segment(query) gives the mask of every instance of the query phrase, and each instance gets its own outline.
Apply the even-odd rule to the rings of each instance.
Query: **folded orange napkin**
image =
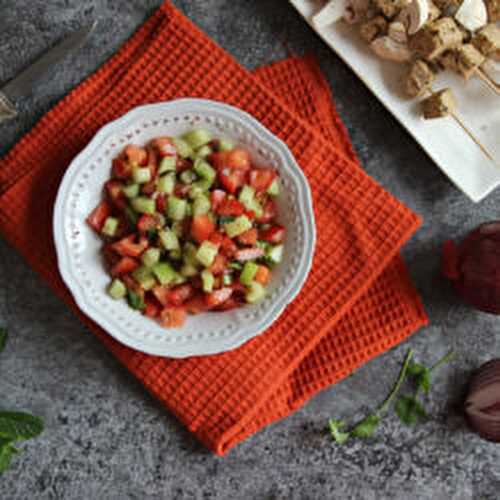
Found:
[[[428,321],[398,252],[420,223],[420,219],[366,175],[359,167],[345,131],[335,111],[328,87],[316,64],[310,59],[292,58],[259,70],[253,77],[168,2],[151,17],[110,61],[60,102],[0,161],[0,229],[8,241],[23,254],[30,264],[73,309],[117,358],[207,446],[220,455],[268,423],[289,414],[322,388],[337,381],[374,356],[395,345]],[[73,157],[81,151],[100,127],[140,104],[187,96],[216,99],[246,110],[287,143],[308,178],[313,195],[318,237],[312,270],[300,295],[266,332],[236,350],[219,355],[176,360],[149,356],[120,345],[79,311],[59,276],[52,237],[52,210],[59,183]],[[165,331],[165,335],[175,335],[175,331]]]

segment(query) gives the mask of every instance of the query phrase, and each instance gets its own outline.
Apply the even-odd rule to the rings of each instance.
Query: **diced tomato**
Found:
[[[115,252],[112,248],[110,244],[106,245],[102,248],[102,254],[106,264],[111,268],[120,261],[122,257]]]
[[[86,220],[87,224],[98,233],[100,233],[103,227],[105,220],[110,216],[111,212],[111,207],[107,201],[102,201],[89,215]]]
[[[235,243],[232,239],[225,235],[223,240],[221,246],[220,250],[222,254],[229,258],[231,258],[237,250],[238,249],[236,244]]]
[[[245,184],[247,176],[245,171],[241,169],[232,169],[229,167],[224,167],[218,170],[218,175],[221,183],[224,188],[231,194],[235,194],[237,190]]]
[[[252,210],[247,210],[246,209],[245,214],[251,221],[255,220],[256,215],[254,211]]]
[[[268,200],[265,204],[263,208],[263,213],[261,217],[255,219],[259,223],[266,223],[270,222],[277,217],[277,207],[273,200]]]
[[[285,228],[280,225],[274,225],[268,229],[261,231],[259,236],[261,240],[263,240],[273,244],[278,244],[283,242],[285,238]]]
[[[156,209],[159,213],[163,214],[166,212],[167,206],[167,197],[166,193],[159,193],[157,197],[156,198]]]
[[[154,300],[148,297],[145,300],[145,308],[143,312],[143,314],[151,318],[155,318],[158,317],[161,309],[161,306]]]
[[[156,182],[157,181],[153,180],[149,182],[148,183],[142,184],[140,190],[142,195],[151,196],[156,190]]]
[[[105,183],[105,189],[109,200],[114,206],[120,210],[124,210],[127,206],[127,199],[122,190],[123,184],[116,180],[110,180]]]
[[[143,253],[143,251],[147,249],[149,245],[148,239],[144,236],[141,236],[138,242],[135,241],[135,236],[136,235],[132,234],[112,244],[112,249],[122,256],[137,257]]]
[[[183,326],[186,320],[187,314],[186,309],[181,306],[170,306],[163,309],[160,314],[160,319],[162,326],[168,328],[172,328],[179,327]]]
[[[208,270],[214,275],[218,275],[222,274],[225,270],[227,265],[227,261],[225,257],[221,254],[217,254],[211,266],[209,266]]]
[[[213,289],[216,290],[221,288],[222,286],[222,275],[219,275],[214,277]]]
[[[207,306],[212,307],[216,307],[222,304],[232,296],[233,290],[231,287],[225,287],[205,295],[205,299]]]
[[[237,200],[233,198],[225,198],[220,204],[217,209],[217,213],[222,216],[238,216],[242,215],[245,211],[244,205]]]
[[[246,170],[250,169],[251,164],[249,152],[241,148],[235,148],[226,152],[226,165],[231,168],[238,169]]]
[[[180,173],[193,167],[193,161],[190,159],[186,158],[186,159],[178,157],[176,163],[176,171]]]
[[[177,156],[177,151],[170,137],[160,137],[162,138],[157,138],[153,140],[151,144],[153,148],[157,151],[160,157],[173,156]]]
[[[226,197],[226,195],[225,191],[218,189],[214,189],[210,194],[211,207],[214,212],[217,212],[217,209],[222,202]]]
[[[142,289],[141,285],[134,280],[132,276],[126,274],[120,277],[120,278],[124,283],[127,289],[132,291],[137,294],[140,298],[144,299],[145,295],[145,291]]]
[[[275,170],[265,168],[261,168],[257,169],[255,168],[250,171],[249,178],[249,182],[252,187],[258,192],[266,191],[269,188],[276,176]]]
[[[132,172],[132,165],[122,157],[116,157],[112,162],[112,176],[119,179],[130,179]]]
[[[238,281],[234,282],[230,286],[233,291],[233,297],[235,296],[240,297],[244,297],[247,291],[245,286]]]
[[[190,190],[191,186],[179,183],[175,185],[174,191],[174,195],[177,197],[182,198],[186,197]]]
[[[219,311],[226,311],[238,308],[242,306],[242,302],[239,301],[232,297],[231,297],[223,303],[216,307],[214,310]]]
[[[225,237],[225,235],[218,231],[216,231],[209,237],[209,241],[218,247],[220,247],[224,241]]]
[[[150,146],[146,146],[147,156],[147,160],[146,165],[147,165],[151,168],[153,166],[155,173],[158,165],[158,157],[156,152],[154,148]]]
[[[147,233],[147,232],[156,228],[158,224],[158,220],[154,215],[150,214],[142,214],[137,223],[137,229],[142,233]]]
[[[145,165],[147,161],[147,154],[146,150],[137,146],[133,145],[127,145],[124,151],[124,156],[128,159],[128,163],[140,165]]]
[[[207,310],[208,308],[205,298],[204,294],[199,293],[195,295],[184,304],[184,306],[189,313],[194,314],[198,314],[203,312]]]
[[[254,246],[257,242],[258,236],[258,232],[256,228],[253,228],[237,236],[237,240],[240,244],[248,246]]]
[[[113,239],[120,239],[124,237],[129,234],[130,234],[131,229],[132,229],[129,221],[126,216],[127,215],[121,214],[120,214],[115,217],[118,219],[118,226],[113,237]]]
[[[254,281],[255,281],[265,286],[268,284],[271,278],[271,272],[268,267],[261,265],[258,268],[257,272],[254,277]]]
[[[264,249],[257,247],[252,248],[248,248],[237,250],[234,255],[235,259],[241,262],[252,260],[262,257],[264,254]]]
[[[194,295],[194,289],[192,285],[185,283],[187,284],[182,284],[170,289],[167,294],[167,300],[169,304],[176,305],[180,305],[187,301]]]
[[[128,274],[132,272],[139,267],[139,262],[131,257],[123,257],[115,264],[114,264],[110,271],[112,276],[119,276],[124,274]]]
[[[210,219],[208,215],[204,214],[193,217],[191,225],[191,234],[195,240],[199,243],[209,239],[212,234],[215,230],[215,226],[214,222]]]
[[[169,304],[168,297],[169,290],[166,286],[158,285],[154,287],[153,286],[152,292],[154,296],[159,303],[164,306],[166,306]]]

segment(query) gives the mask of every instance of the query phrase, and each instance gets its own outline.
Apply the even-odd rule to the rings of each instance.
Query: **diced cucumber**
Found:
[[[145,266],[149,268],[153,267],[153,266],[159,262],[161,253],[160,249],[152,247],[148,249],[142,254],[141,259],[144,265]]]
[[[196,254],[196,258],[203,266],[208,267],[212,264],[218,252],[218,247],[212,243],[208,241],[204,241],[199,248]]]
[[[275,197],[279,195],[280,193],[280,186],[278,178],[275,178],[269,187],[267,191],[267,193],[271,196]]]
[[[205,269],[206,270],[203,270],[201,274],[202,284],[203,291],[207,293],[212,293],[215,280],[215,279],[212,273],[209,271]]]
[[[269,244],[270,243],[260,240],[259,239],[256,243],[256,245],[258,248],[262,248],[265,252],[273,246]]]
[[[177,222],[173,222],[171,227],[173,232],[178,236],[176,237],[180,237],[183,235],[184,231],[184,223],[181,221],[175,221]]]
[[[169,258],[173,260],[181,260],[182,258],[182,253],[180,249],[179,247],[179,249],[171,250],[169,253]]]
[[[198,158],[194,164],[194,169],[197,174],[203,179],[213,182],[216,176],[216,172],[204,159]]]
[[[105,221],[101,231],[104,235],[112,237],[115,236],[119,223],[118,219],[114,217],[107,217]]]
[[[204,158],[212,154],[212,150],[209,145],[205,145],[198,149],[197,148],[196,155],[197,157]]]
[[[142,196],[138,197],[133,199],[130,202],[132,207],[135,211],[139,213],[150,214],[154,214],[156,207],[155,201],[154,199]]]
[[[110,285],[109,286],[107,292],[110,297],[116,300],[122,299],[126,296],[127,290],[125,285],[122,281],[118,279],[114,279]]]
[[[135,167],[132,171],[132,176],[134,183],[141,184],[149,182],[151,179],[151,172],[149,168],[145,167],[143,168],[139,167]]]
[[[193,216],[195,216],[205,214],[209,212],[211,207],[211,205],[210,201],[207,196],[201,195],[194,199],[193,206]]]
[[[271,247],[267,249],[265,256],[269,261],[275,264],[277,264],[281,262],[283,254],[283,249],[284,249],[283,245],[277,245]]]
[[[139,192],[140,188],[139,184],[132,184],[125,186],[121,189],[127,198],[134,198],[139,195]]]
[[[249,261],[245,263],[245,264],[239,278],[240,281],[243,285],[248,286],[251,284],[258,270],[258,265],[253,262]]]
[[[239,195],[239,200],[248,210],[252,210],[252,206],[255,200],[255,192],[254,188],[248,185],[244,185]]]
[[[179,250],[180,248],[178,237],[172,230],[166,228],[158,232],[158,236],[161,244],[165,250]]]
[[[243,267],[241,263],[236,261],[234,261],[229,264],[229,268],[231,268],[237,270],[241,270]]]
[[[172,141],[177,151],[178,155],[182,158],[188,158],[193,152],[191,147],[185,140],[178,138],[172,138]]]
[[[165,173],[168,172],[174,172],[176,171],[176,167],[177,159],[175,156],[167,156],[162,159],[159,165],[159,169],[158,172],[160,175]]]
[[[160,262],[153,266],[152,270],[154,274],[160,283],[160,284],[165,285],[171,283],[176,279],[177,273],[168,262]]]
[[[228,139],[226,138],[222,138],[220,139],[219,140],[219,145],[218,147],[219,151],[229,151],[233,149],[234,149],[234,143]]]
[[[198,183],[194,183],[191,187],[190,190],[188,194],[189,198],[193,200],[200,196],[204,195],[206,192],[206,190],[201,188],[199,185],[195,185]]]
[[[249,209],[250,210],[252,210],[257,218],[261,217],[263,214],[263,210],[261,205],[257,199],[255,198],[252,203]]]
[[[265,297],[266,293],[266,289],[261,284],[256,282],[253,282],[248,286],[248,290],[245,297],[247,302],[251,304],[257,302],[261,300]]]
[[[193,170],[189,169],[182,172],[179,177],[182,183],[186,184],[190,184],[194,182],[197,178],[196,174]]]
[[[188,263],[184,263],[180,270],[181,275],[188,278],[191,277],[198,275],[198,268],[193,265]]]
[[[213,184],[213,180],[209,180],[203,178],[196,181],[192,184],[191,189],[196,188],[198,188],[204,192],[208,191],[212,185]]]
[[[223,285],[227,286],[233,283],[233,278],[231,274],[224,274],[222,280]]]
[[[176,275],[173,281],[172,280],[172,285],[177,285],[185,283],[188,280],[182,274],[178,273],[176,273]]]
[[[227,234],[231,239],[243,233],[252,228],[252,224],[248,217],[244,215],[240,215],[242,216],[237,217],[234,221],[224,224],[224,229]]]
[[[137,268],[132,274],[133,278],[139,283],[144,290],[150,290],[156,285],[156,281],[152,273],[150,268],[144,265]]]
[[[157,184],[157,190],[161,193],[172,194],[174,191],[176,181],[176,177],[175,173],[170,173],[160,177]]]
[[[188,144],[192,149],[197,149],[201,147],[210,142],[212,138],[210,133],[204,129],[194,129],[183,136],[183,138]]]
[[[167,208],[169,218],[175,221],[179,221],[185,219],[186,213],[187,201],[183,199],[178,198],[174,196],[170,196],[168,200],[168,210]]]
[[[129,222],[134,226],[136,225],[139,217],[137,213],[130,207],[126,207],[125,210],[125,214]]]

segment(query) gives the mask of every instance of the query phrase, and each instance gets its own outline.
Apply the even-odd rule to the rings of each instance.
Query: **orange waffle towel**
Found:
[[[0,229],[8,241],[22,253],[29,263],[72,308],[116,357],[207,446],[220,455],[270,422],[288,415],[321,389],[341,379],[363,363],[406,338],[428,320],[397,252],[421,223],[418,217],[374,182],[358,166],[345,131],[336,114],[326,82],[313,60],[293,58],[249,74],[168,2],[155,13],[109,62],[53,108],[3,159],[0,165]],[[288,144],[309,180],[313,195],[318,237],[312,270],[301,293],[269,330],[237,350],[220,355],[177,360],[149,356],[120,345],[79,311],[58,274],[51,228],[52,210],[59,183],[72,158],[81,151],[100,127],[138,105],[187,96],[195,96],[218,100],[245,109]]]

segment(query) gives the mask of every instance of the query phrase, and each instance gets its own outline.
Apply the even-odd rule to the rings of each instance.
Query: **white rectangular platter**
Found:
[[[379,59],[369,48],[359,35],[357,26],[350,25],[341,20],[317,29],[312,22],[312,18],[327,3],[323,0],[290,0],[290,2],[324,41],[334,50],[416,140],[454,184],[475,202],[479,202],[500,184],[500,98],[478,78],[474,77],[467,82],[448,71],[440,73],[433,87],[436,90],[448,86],[452,87],[459,104],[458,115],[491,155],[493,159],[488,158],[460,126],[451,118],[424,120],[419,113],[418,99],[410,100],[402,93],[402,80],[407,69],[405,65]]]

